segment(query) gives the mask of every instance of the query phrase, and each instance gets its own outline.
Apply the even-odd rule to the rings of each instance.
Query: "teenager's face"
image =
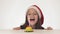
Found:
[[[38,19],[38,15],[35,9],[32,8],[28,10],[27,15],[27,19],[29,23],[29,25],[35,25],[36,24]]]

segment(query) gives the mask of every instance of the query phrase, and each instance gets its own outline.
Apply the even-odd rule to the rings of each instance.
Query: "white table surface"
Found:
[[[34,32],[24,32],[24,30],[0,30],[0,34],[60,34],[60,30],[34,30]]]

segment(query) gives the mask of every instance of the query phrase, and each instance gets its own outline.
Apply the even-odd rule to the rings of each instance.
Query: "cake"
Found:
[[[28,26],[27,28],[26,26],[25,32],[33,32],[33,31],[32,27]]]

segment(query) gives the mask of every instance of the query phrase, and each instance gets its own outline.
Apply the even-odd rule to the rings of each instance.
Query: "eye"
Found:
[[[38,14],[33,14],[36,15]]]
[[[30,15],[32,14],[27,14]]]

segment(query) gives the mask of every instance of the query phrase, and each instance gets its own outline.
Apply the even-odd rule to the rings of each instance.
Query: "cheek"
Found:
[[[36,15],[35,14],[35,19],[38,20],[38,16]]]
[[[29,21],[30,20],[30,16],[27,16],[27,20]]]

